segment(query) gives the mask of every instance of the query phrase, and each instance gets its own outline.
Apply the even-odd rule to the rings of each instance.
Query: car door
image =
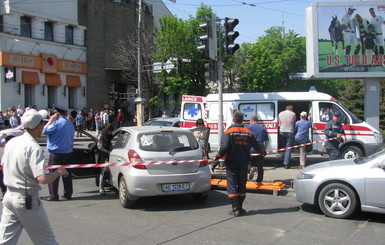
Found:
[[[71,164],[92,164],[96,163],[96,138],[90,134],[86,132],[82,131],[83,137],[76,139],[74,143],[73,156]],[[87,178],[96,177],[100,172],[100,168],[72,168],[71,171],[73,177],[78,179],[81,178]]]
[[[375,167],[370,168],[367,173],[366,176],[366,182],[365,189],[367,205],[385,208],[385,197],[384,193],[385,179],[385,169],[380,167],[381,165],[377,164],[373,166]],[[385,166],[385,160],[382,161],[382,167],[383,166]]]
[[[128,156],[128,154],[125,148],[130,138],[131,134],[128,132],[124,130],[118,129],[114,134],[111,141],[113,149],[112,150],[110,154],[109,162],[112,163],[124,163],[129,161]],[[119,168],[117,167],[110,167],[110,180],[114,187],[118,188],[118,182]]]

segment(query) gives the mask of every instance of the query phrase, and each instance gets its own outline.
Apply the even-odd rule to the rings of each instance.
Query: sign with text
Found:
[[[385,77],[384,31],[385,27],[385,2],[375,1],[360,1],[358,2],[316,2],[306,11],[307,17],[307,73],[309,77],[316,78],[348,78]]]

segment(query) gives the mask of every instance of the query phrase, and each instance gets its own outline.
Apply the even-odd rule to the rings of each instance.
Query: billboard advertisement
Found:
[[[307,73],[309,78],[356,78],[379,77],[385,77],[385,58],[384,49],[385,27],[385,1],[365,1],[351,2],[314,2],[311,7],[306,10],[307,25],[306,29],[307,45]]]

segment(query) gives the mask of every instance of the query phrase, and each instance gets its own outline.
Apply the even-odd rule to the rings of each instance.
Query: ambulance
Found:
[[[311,142],[321,141],[325,139],[324,130],[327,122],[332,120],[332,115],[335,111],[339,111],[341,115],[340,119],[347,137],[347,142],[340,145],[340,151],[343,158],[353,158],[363,156],[367,156],[383,149],[383,140],[380,132],[365,122],[359,119],[351,112],[334,98],[327,94],[315,91],[307,92],[288,92],[266,93],[227,93],[223,94],[223,117],[224,129],[228,128],[232,122],[232,114],[234,110],[239,110],[244,116],[244,120],[243,124],[247,125],[251,116],[257,115],[260,124],[264,126],[268,132],[270,143],[267,151],[273,151],[284,148],[283,141],[279,135],[278,114],[285,109],[288,104],[293,105],[298,120],[301,112],[306,111],[310,117],[312,124],[312,129],[309,135]],[[205,97],[200,96],[182,95],[181,116],[180,127],[187,128],[195,127],[195,121],[200,118],[203,118],[206,126],[210,128],[210,133],[209,142],[212,150],[218,150],[218,122],[219,94],[210,94]],[[314,143],[312,153],[317,154],[322,154],[326,153],[325,146],[325,141],[318,143]]]

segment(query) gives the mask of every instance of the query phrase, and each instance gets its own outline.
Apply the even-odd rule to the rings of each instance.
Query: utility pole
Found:
[[[135,100],[136,106],[136,112],[137,126],[141,126],[143,122],[143,108],[142,103],[144,102],[144,98],[142,98],[142,89],[141,85],[142,75],[142,62],[141,55],[142,57],[141,49],[142,37],[141,33],[142,13],[142,0],[139,0],[138,13],[138,42],[137,46],[138,58],[137,56],[138,64],[137,70],[138,74],[138,87],[137,92],[138,96]]]

